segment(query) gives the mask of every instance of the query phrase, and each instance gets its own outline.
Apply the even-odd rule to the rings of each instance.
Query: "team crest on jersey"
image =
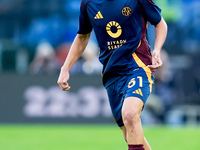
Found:
[[[126,6],[122,8],[122,15],[127,17],[131,15],[132,11],[132,9],[128,6]]]

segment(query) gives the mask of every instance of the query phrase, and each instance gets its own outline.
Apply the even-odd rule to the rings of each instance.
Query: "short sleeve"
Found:
[[[162,16],[161,18],[161,9],[156,5],[155,4],[153,1],[154,0],[139,0],[139,2],[143,8],[144,13],[147,20],[148,21],[153,25],[154,25],[158,24],[161,20]]]
[[[88,16],[87,10],[86,9],[87,5],[83,5],[85,4],[82,2],[80,8],[79,23],[79,29],[77,33],[80,34],[87,34],[91,32],[92,30],[92,26]]]

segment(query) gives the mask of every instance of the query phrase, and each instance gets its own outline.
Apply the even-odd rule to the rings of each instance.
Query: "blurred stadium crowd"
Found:
[[[46,75],[58,75],[60,68],[66,57],[72,41],[76,35],[78,28],[78,23],[79,9],[81,0],[0,0],[0,75],[6,73],[11,73],[37,75],[45,74]],[[200,106],[200,27],[200,0],[155,0],[155,3],[163,9],[162,13],[168,24],[168,34],[166,42],[163,48],[162,57],[164,63],[163,67],[157,70],[155,75],[156,79],[153,93],[149,101],[146,105],[148,109],[144,111],[145,116],[152,119],[148,122],[156,123],[165,122],[177,122],[181,113],[185,113],[184,117],[191,116],[190,119],[185,118],[189,123],[200,122],[200,113],[198,105]],[[76,62],[71,71],[71,74],[85,73],[86,74],[100,74],[102,67],[98,60],[98,46],[94,35],[93,34],[90,42],[81,58]],[[148,34],[149,43],[153,50],[154,27],[149,25]],[[168,112],[168,116],[164,115]]]

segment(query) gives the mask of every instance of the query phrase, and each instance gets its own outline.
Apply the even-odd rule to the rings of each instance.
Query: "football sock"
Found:
[[[139,145],[128,145],[128,150],[145,150],[144,147],[145,146],[141,144]]]

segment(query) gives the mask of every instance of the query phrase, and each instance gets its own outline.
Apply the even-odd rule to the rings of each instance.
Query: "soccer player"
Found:
[[[152,90],[152,85],[154,81],[154,77],[153,75],[154,69],[158,68],[162,65],[162,61],[160,58],[160,52],[166,38],[167,30],[167,26],[161,15],[161,9],[151,0],[82,0],[80,9],[79,26],[78,33],[71,46],[70,51],[62,68],[58,79],[58,83],[62,90],[70,90],[70,87],[68,83],[69,77],[69,70],[75,62],[81,55],[86,47],[90,37],[92,29],[94,30],[98,43],[100,52],[99,55],[99,59],[103,66],[102,77],[103,75],[103,84],[107,91],[112,112],[117,124],[122,130],[125,139],[128,145],[128,150],[149,150],[151,149],[144,136],[140,118],[140,114],[148,97]],[[146,39],[147,22],[149,22],[155,26],[155,38],[154,49],[151,56],[151,51]]]

